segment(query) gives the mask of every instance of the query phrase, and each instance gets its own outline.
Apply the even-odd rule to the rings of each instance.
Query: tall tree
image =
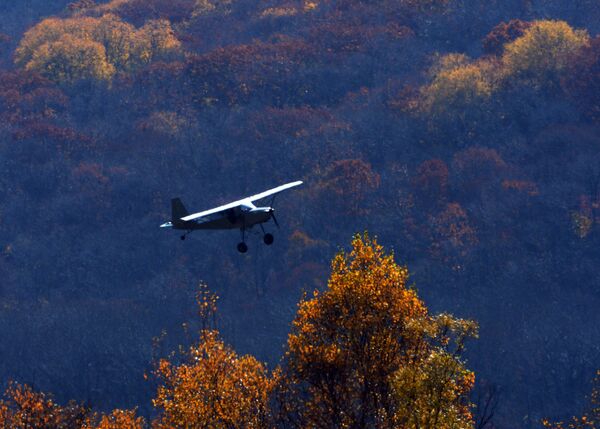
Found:
[[[264,428],[269,420],[269,396],[277,377],[270,378],[264,365],[251,356],[239,356],[219,338],[218,330],[208,329],[210,319],[216,310],[216,296],[204,290],[199,295],[198,303],[203,327],[198,344],[190,348],[183,358],[183,362],[178,364],[165,359],[160,360],[156,372],[160,382],[154,404],[160,411],[160,415],[153,425],[155,429],[186,428]]]
[[[467,337],[476,335],[477,327],[474,322],[454,318],[448,315],[431,316],[414,289],[408,286],[408,269],[395,264],[393,254],[385,254],[383,247],[367,236],[356,235],[353,240],[351,253],[340,252],[332,261],[332,271],[327,290],[301,302],[288,342],[285,373],[289,377],[288,414],[298,416],[297,425],[301,427],[329,428],[333,427],[362,428],[366,427],[437,428],[443,427],[466,428],[472,425],[470,405],[466,397],[473,383],[473,373],[467,370],[459,357]]]

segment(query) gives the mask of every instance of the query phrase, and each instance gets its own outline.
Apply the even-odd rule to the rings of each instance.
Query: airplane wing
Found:
[[[217,214],[221,212],[238,207],[242,205],[247,205],[252,207],[251,201],[247,200],[248,199],[243,199],[221,206],[201,212],[195,213],[181,218],[181,220],[186,221],[191,221],[210,216],[211,215]]]
[[[281,192],[288,189],[301,185],[303,181],[298,181],[286,184],[258,194],[211,209],[205,211],[192,214],[181,218],[184,221],[193,221],[226,211],[227,210],[236,208],[240,206],[246,206],[250,208],[255,208],[253,202]]]
[[[246,198],[248,200],[253,202],[267,197],[273,195],[277,194],[285,190],[301,185],[304,182],[300,181],[295,181],[272,189]]]

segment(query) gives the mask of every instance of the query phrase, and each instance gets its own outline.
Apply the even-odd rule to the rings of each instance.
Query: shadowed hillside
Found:
[[[557,420],[584,413],[585,395],[600,363],[599,266],[600,256],[600,13],[594,1],[577,1],[373,0],[220,0],[83,0],[76,2],[6,2],[0,5],[0,170],[0,381],[12,379],[55,394],[59,402],[74,398],[101,411],[138,406],[141,414],[150,415],[154,386],[142,376],[152,370],[152,359],[191,341],[181,324],[195,324],[194,294],[201,279],[220,295],[219,328],[223,339],[242,355],[250,353],[273,368],[280,360],[302,292],[326,288],[331,259],[354,233],[367,230],[408,266],[412,281],[433,313],[444,311],[479,322],[481,338],[471,343],[466,358],[476,377],[472,401],[494,392],[499,401],[493,421],[485,428],[541,427],[542,417]],[[170,198],[180,196],[190,210],[203,210],[296,179],[306,181],[303,189],[278,197],[276,207],[282,230],[270,225],[276,244],[265,248],[258,233],[249,239],[249,254],[236,253],[237,232],[195,232],[184,242],[157,226],[170,218]],[[165,337],[154,349],[154,337]]]

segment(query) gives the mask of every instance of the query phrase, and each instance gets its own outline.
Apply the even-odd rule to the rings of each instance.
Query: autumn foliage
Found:
[[[421,298],[434,309],[446,308],[476,318],[484,333],[468,363],[477,370],[476,399],[483,382],[506,387],[495,420],[477,428],[536,426],[543,415],[558,420],[580,408],[588,374],[596,367],[599,338],[597,303],[600,231],[600,37],[596,36],[600,15],[596,1],[406,0],[0,0],[0,307],[1,379],[33,383],[11,386],[2,403],[3,425],[19,427],[23,420],[57,426],[71,415],[64,398],[88,399],[77,424],[93,427],[196,426],[212,421],[221,426],[325,427],[333,422],[401,427],[462,427],[480,419],[485,407],[470,408],[466,398],[473,381],[457,346],[464,321],[430,314]],[[155,227],[170,216],[168,200],[179,194],[190,208],[223,203],[296,179],[305,181],[304,188],[275,201],[280,224],[274,246],[264,248],[252,233],[249,253],[240,259],[235,251],[236,233],[195,233],[183,244]],[[224,326],[204,323],[192,340],[179,327],[194,315],[193,289],[199,275],[224,296]],[[332,255],[347,236],[365,229],[376,232],[411,269],[411,278],[369,239],[361,237],[350,252],[336,259],[329,289],[324,281]],[[168,329],[169,350],[182,343],[180,354],[157,357],[153,381],[147,382],[151,337]],[[282,349],[299,295],[316,288],[320,294],[303,299],[286,349]],[[371,275],[356,267],[357,254],[372,265]],[[41,386],[53,391],[55,398],[35,391]],[[278,370],[270,366],[285,354]]]
[[[252,356],[239,356],[221,340],[219,332],[208,327],[214,323],[217,297],[203,286],[198,295],[199,314],[203,326],[197,343],[181,354],[159,359],[155,371],[158,387],[153,403],[159,415],[152,423],[154,429],[207,427],[221,428],[313,427],[318,428],[345,427],[412,428],[471,428],[473,423],[468,396],[474,382],[474,374],[465,368],[461,355],[466,339],[477,335],[477,326],[474,322],[455,318],[446,314],[432,316],[413,288],[408,285],[408,269],[395,264],[393,254],[385,254],[383,247],[366,234],[354,236],[350,253],[340,252],[332,262],[332,272],[326,290],[301,301],[289,338],[282,366],[271,372]],[[45,394],[34,392],[30,387],[11,384],[0,404],[0,428],[20,428],[143,429],[147,423],[132,410],[116,410],[108,414],[93,413],[76,403],[61,407]]]
[[[586,31],[575,30],[565,22],[559,21],[536,21],[524,31],[523,35],[506,45],[504,49],[503,60],[507,73],[521,79],[531,80],[534,85],[543,85],[555,83],[564,75],[571,57],[580,49],[589,43],[589,37]]]
[[[290,406],[299,416],[301,427],[331,428],[336,427],[469,428],[472,424],[470,406],[467,397],[474,381],[473,374],[464,368],[459,356],[466,338],[476,334],[477,328],[473,322],[456,319],[450,316],[431,316],[413,288],[408,286],[408,271],[394,262],[393,255],[386,255],[379,244],[365,235],[354,237],[351,253],[339,253],[332,262],[332,273],[326,290],[302,301],[289,338],[286,356],[287,372],[296,403]]]
[[[48,18],[29,30],[22,39],[15,53],[15,63],[29,71],[36,71],[54,81],[72,83],[83,79],[110,80],[117,71],[129,71],[154,60],[164,58],[177,53],[180,43],[174,34],[169,21],[163,20],[151,20],[138,29],[112,14],[107,14],[97,18],[85,16],[65,19]]]
[[[59,405],[47,394],[35,392],[30,386],[11,383],[8,387],[0,404],[0,429],[26,429],[30,428],[41,429],[69,429],[82,427],[87,412],[85,408],[73,401],[65,407]]]
[[[208,327],[215,322],[217,296],[209,291],[205,285],[201,285],[197,298],[199,315],[202,325],[199,341],[180,357],[180,362],[173,362],[168,359],[161,359],[158,363],[155,371],[159,384],[156,396],[153,400],[153,404],[159,411],[159,416],[153,423],[153,427],[158,429],[211,427],[216,428],[266,428],[270,422],[269,398],[277,378],[277,374],[270,375],[264,365],[251,356],[239,356],[221,340],[219,332]]]
[[[4,397],[0,402],[0,429],[142,429],[146,427],[144,418],[136,416],[136,410],[115,410],[109,414],[105,414],[93,412],[87,407],[73,401],[65,405],[60,405],[49,395],[35,391],[32,387],[11,382],[5,392]]]

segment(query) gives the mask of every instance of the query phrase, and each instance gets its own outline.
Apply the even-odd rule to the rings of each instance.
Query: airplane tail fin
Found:
[[[172,214],[172,220],[173,224],[177,223],[181,223],[181,218],[186,216],[190,214],[189,213],[179,198],[175,198],[171,200]]]

